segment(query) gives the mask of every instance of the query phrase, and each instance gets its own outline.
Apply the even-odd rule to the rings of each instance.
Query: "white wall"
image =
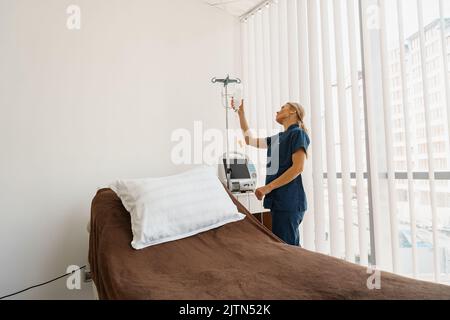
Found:
[[[90,203],[97,189],[116,178],[141,177],[174,173],[183,170],[170,162],[171,134],[174,129],[182,127],[192,129],[194,120],[202,120],[206,128],[224,128],[224,111],[220,104],[218,87],[210,84],[211,77],[239,71],[239,24],[235,18],[198,0],[0,0],[0,266],[0,296],[52,278],[64,273],[68,265],[82,265],[87,263],[88,239],[86,227],[90,214]],[[90,286],[84,285],[82,291],[67,291],[64,279],[54,284],[20,295],[15,298],[64,299],[91,298]],[[69,31],[66,27],[66,7],[71,4],[80,5],[82,23],[80,31]]]

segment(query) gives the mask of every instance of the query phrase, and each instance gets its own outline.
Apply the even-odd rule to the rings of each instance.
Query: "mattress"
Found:
[[[340,299],[450,299],[450,287],[426,282],[418,281],[385,272],[381,273],[380,289],[369,289],[367,285],[369,275],[366,268],[331,257],[285,244],[262,225],[230,194],[240,212],[247,216],[244,220],[184,239],[163,244],[137,251],[131,248],[132,237],[130,216],[115,193],[109,189],[100,189],[92,201],[89,249],[89,259],[93,279],[98,291],[99,299],[140,300],[260,300]]]

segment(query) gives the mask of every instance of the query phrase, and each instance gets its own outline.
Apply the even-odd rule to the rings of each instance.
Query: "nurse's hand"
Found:
[[[232,109],[237,112],[240,117],[244,115],[245,115],[244,105],[244,101],[243,99],[239,102],[240,104],[238,107],[237,104],[238,102],[233,100],[232,98],[231,103]]]
[[[255,192],[255,194],[258,200],[262,201],[264,197],[273,191],[271,187],[269,186],[263,186],[265,187],[258,188]]]

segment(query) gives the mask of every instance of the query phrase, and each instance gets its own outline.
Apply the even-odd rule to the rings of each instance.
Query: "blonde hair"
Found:
[[[298,103],[292,102],[288,102],[287,105],[289,105],[295,112],[297,116],[300,127],[307,133],[308,133],[308,130],[304,122],[305,114],[305,110],[303,106]]]

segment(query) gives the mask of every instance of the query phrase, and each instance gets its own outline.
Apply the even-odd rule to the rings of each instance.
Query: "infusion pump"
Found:
[[[253,192],[256,190],[257,182],[257,172],[255,166],[246,155],[239,153],[234,152],[229,154],[228,161],[226,154],[223,155],[219,165],[219,179],[226,185],[228,185],[230,192]],[[229,179],[229,185],[227,184]]]

